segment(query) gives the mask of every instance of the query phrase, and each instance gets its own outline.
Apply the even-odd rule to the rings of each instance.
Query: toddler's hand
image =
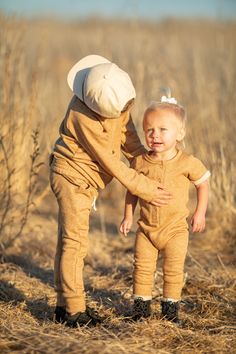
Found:
[[[205,228],[205,214],[199,213],[200,212],[195,212],[192,217],[191,222],[192,228],[192,232],[202,232]]]
[[[120,226],[120,228],[119,229],[122,234],[124,234],[124,236],[127,236],[128,232],[129,232],[132,225],[132,219],[126,218],[124,218],[121,223]]]

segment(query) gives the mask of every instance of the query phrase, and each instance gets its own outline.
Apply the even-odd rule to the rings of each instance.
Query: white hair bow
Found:
[[[177,104],[177,100],[173,97],[167,98],[169,97],[163,96],[161,98],[161,102],[164,102],[172,104]]]

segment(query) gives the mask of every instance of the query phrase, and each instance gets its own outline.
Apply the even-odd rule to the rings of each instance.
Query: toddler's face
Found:
[[[157,153],[170,152],[175,151],[177,143],[183,139],[185,134],[185,129],[182,123],[178,117],[172,112],[167,110],[155,110],[147,113],[144,118],[143,128],[147,145],[151,150]]]

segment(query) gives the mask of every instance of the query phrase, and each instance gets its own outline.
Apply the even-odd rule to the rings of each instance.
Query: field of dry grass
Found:
[[[236,91],[236,23],[181,22],[169,21],[159,24],[90,20],[86,22],[68,23],[45,20],[25,21],[0,15],[0,233],[1,276],[0,289],[0,353],[101,353],[106,354],[135,353],[236,353],[235,331],[236,327],[235,221],[236,205],[235,177]],[[90,238],[92,242],[85,264],[85,281],[89,303],[107,317],[103,325],[94,329],[85,328],[74,330],[51,322],[55,301],[53,287],[53,258],[55,249],[57,222],[57,207],[48,185],[48,172],[47,159],[56,137],[59,124],[64,114],[71,95],[66,83],[66,73],[79,58],[92,53],[100,54],[117,63],[129,72],[137,91],[137,99],[132,115],[142,137],[141,124],[143,111],[148,103],[159,98],[161,86],[170,86],[176,98],[188,108],[187,151],[192,152],[204,161],[212,172],[210,201],[205,234],[190,235],[190,243],[186,266],[186,280],[180,314],[185,323],[182,329],[159,319],[160,312],[159,304],[162,293],[161,259],[158,265],[153,304],[154,316],[150,320],[135,324],[127,322],[124,317],[131,305],[132,263],[134,232],[125,240],[118,233],[118,227],[122,214],[124,188],[114,181],[108,189],[102,192],[98,202],[98,211],[92,213]],[[192,196],[189,207],[193,210],[194,205]]]

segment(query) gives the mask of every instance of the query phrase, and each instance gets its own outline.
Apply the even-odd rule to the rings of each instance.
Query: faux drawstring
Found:
[[[96,210],[97,212],[96,201],[96,197],[94,197],[93,201],[92,206],[95,212]]]

